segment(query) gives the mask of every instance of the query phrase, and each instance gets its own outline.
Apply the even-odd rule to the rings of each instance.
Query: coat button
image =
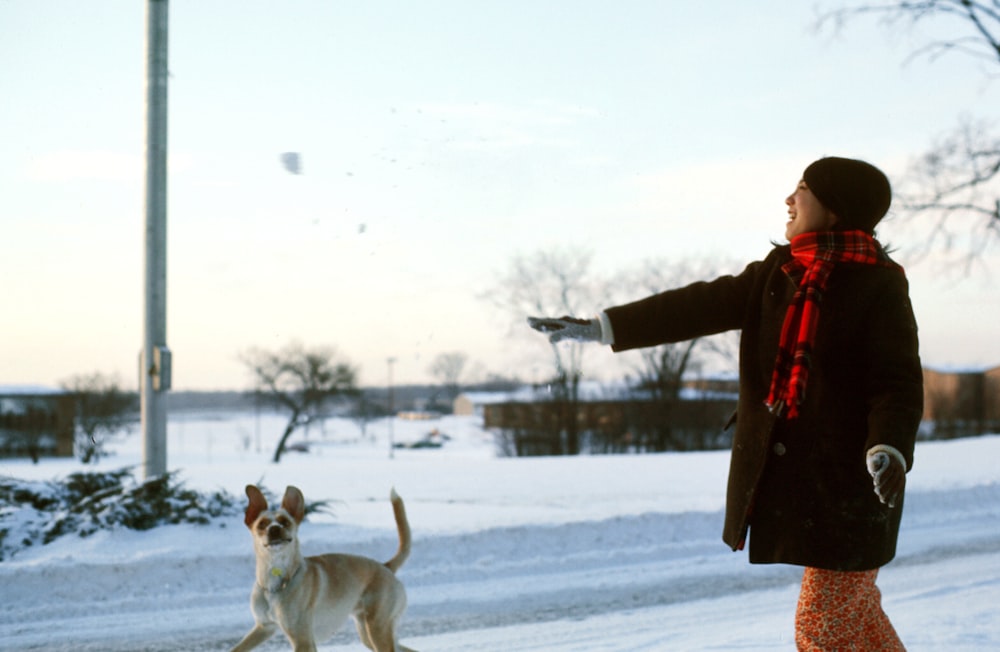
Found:
[[[778,456],[782,456],[786,453],[786,449],[785,445],[780,442],[774,444],[773,448],[773,452]]]

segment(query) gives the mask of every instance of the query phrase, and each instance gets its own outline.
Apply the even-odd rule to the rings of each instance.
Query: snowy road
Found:
[[[343,438],[317,439],[313,452],[273,466],[266,451],[250,452],[240,444],[256,424],[247,416],[172,421],[170,447],[188,485],[241,495],[245,482],[263,479],[270,488],[298,484],[309,498],[335,498],[335,513],[308,519],[301,532],[305,554],[341,551],[387,559],[397,548],[387,489],[395,485],[405,499],[414,535],[413,554],[400,573],[411,603],[400,627],[401,641],[422,652],[496,651],[609,652],[712,650],[768,651],[793,650],[792,631],[800,570],[793,567],[748,565],[745,553],[732,553],[720,540],[728,452],[510,459],[494,457],[489,437],[472,420],[444,419],[434,425],[454,438],[440,451],[401,451],[387,460],[383,438],[356,439],[350,422],[329,424]],[[0,562],[0,651],[225,651],[250,628],[249,594],[253,581],[252,545],[240,518],[219,526],[170,526],[145,532],[103,531],[85,539],[68,536]],[[879,577],[886,609],[911,652],[967,652],[1000,648],[1000,497],[1000,436],[918,444],[915,469],[910,473],[897,559]],[[75,462],[3,463],[0,474],[39,479],[58,477],[79,469]],[[364,649],[350,626],[319,649],[358,652]],[[139,460],[138,442],[127,439],[105,469]],[[396,421],[396,436],[414,438],[431,426]],[[280,635],[262,649],[288,650]],[[279,424],[263,421],[261,432],[280,432]]]
[[[732,554],[718,539],[721,512],[650,514],[551,526],[520,526],[416,539],[414,552],[401,573],[411,604],[402,625],[402,640],[420,650],[580,650],[791,649],[791,622],[800,571],[784,566],[748,566],[743,554]],[[121,563],[62,563],[0,567],[5,596],[0,604],[0,647],[5,650],[223,650],[239,639],[251,622],[247,602],[253,572],[250,554],[211,554],[213,540],[230,532],[191,527],[186,534],[191,550],[181,556],[150,550],[148,556]],[[999,640],[994,603],[1000,587],[1000,484],[915,494],[909,497],[899,557],[879,578],[886,596],[886,608],[913,650],[980,650]],[[338,532],[337,550],[388,556],[396,544],[388,531],[352,541],[330,525]],[[340,633],[322,649],[363,650],[350,628]],[[263,649],[287,650],[285,640],[276,638]],[[926,628],[928,613],[941,620],[936,628]]]

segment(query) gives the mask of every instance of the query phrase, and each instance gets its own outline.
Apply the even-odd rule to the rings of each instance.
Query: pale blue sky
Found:
[[[892,35],[872,22],[859,21],[838,34],[813,31],[814,6],[797,0],[746,2],[467,1],[395,2],[173,0],[170,7],[168,266],[168,343],[175,353],[174,383],[180,389],[245,388],[249,381],[237,355],[251,346],[278,348],[292,341],[335,346],[361,369],[362,383],[384,384],[387,357],[394,356],[396,382],[423,382],[435,354],[460,350],[492,372],[527,377],[550,361],[540,337],[509,338],[508,319],[479,298],[516,255],[557,246],[592,250],[596,267],[612,272],[644,259],[702,256],[745,262],[758,258],[783,234],[787,196],[807,163],[824,154],[867,158],[895,176],[963,113],[985,116],[1000,94],[967,59],[903,62],[922,39],[920,33]],[[134,0],[0,0],[0,278],[6,303],[0,341],[0,383],[56,383],[74,374],[101,370],[133,383],[142,334],[142,295],[145,3]],[[908,269],[927,365],[993,365],[1000,362],[993,324],[1000,323],[1000,291],[989,277],[946,283],[931,261]],[[890,219],[879,232],[883,239],[906,245],[913,233]],[[282,151],[302,152],[303,176],[284,173],[278,158]],[[587,362],[594,374],[613,359],[603,353]],[[986,262],[996,271],[996,248]]]

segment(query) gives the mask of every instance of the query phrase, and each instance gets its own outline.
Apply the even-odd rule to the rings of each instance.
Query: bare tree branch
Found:
[[[955,27],[949,36],[934,40],[916,51],[932,59],[949,52],[957,52],[982,60],[1000,62],[1000,3],[995,0],[990,2],[965,0],[930,0],[914,1],[898,0],[889,2],[854,4],[821,13],[817,19],[815,26],[819,31],[831,24],[837,32],[855,17],[875,16],[888,28],[896,28],[902,23],[909,23],[911,27],[922,23],[947,20]]]
[[[75,395],[77,400],[77,430],[74,445],[77,454],[83,463],[95,463],[106,453],[105,446],[111,438],[121,432],[127,432],[138,404],[136,394],[122,390],[118,378],[98,373],[77,375],[62,382],[63,388]]]
[[[468,356],[461,352],[448,352],[437,355],[428,369],[432,376],[439,380],[443,386],[449,401],[454,401],[460,392],[460,380],[468,361]]]
[[[897,185],[897,207],[910,223],[917,223],[917,217],[930,222],[929,236],[916,254],[923,256],[940,246],[947,252],[957,251],[967,273],[972,264],[1000,235],[1000,138],[991,122],[963,117],[955,129],[937,140],[925,153],[917,158]],[[815,25],[818,30],[832,24],[839,31],[848,21],[860,16],[877,15],[888,29],[894,29],[903,22],[912,26],[932,22],[936,33],[943,34],[914,51],[909,58],[924,57],[932,61],[945,54],[958,53],[977,61],[1000,64],[1000,0],[897,0],[854,4],[821,13]]]
[[[925,255],[940,244],[946,250],[952,250],[957,243],[964,243],[965,268],[1000,235],[1000,137],[991,135],[990,123],[963,118],[956,129],[936,141],[927,152],[912,163],[897,191],[898,207],[908,215],[929,217],[932,225],[929,239],[925,240],[921,254]]]
[[[591,317],[602,304],[603,285],[591,276],[592,255],[589,251],[552,249],[513,257],[507,271],[500,275],[495,286],[481,296],[511,316],[512,327],[526,334],[531,333],[525,319],[530,316],[565,316]],[[577,454],[579,450],[578,428],[574,407],[579,400],[579,384],[583,374],[582,367],[585,344],[567,341],[550,346],[555,366],[555,376],[548,382],[554,400],[567,404],[561,423],[561,438],[553,448],[552,454]],[[544,342],[535,332],[535,341]]]
[[[339,398],[357,395],[356,370],[345,361],[338,361],[336,353],[333,349],[321,347],[307,350],[299,344],[293,344],[278,352],[251,349],[240,357],[253,376],[260,397],[289,412],[289,420],[276,448],[273,461],[278,463],[285,450],[287,441],[296,429],[307,425],[320,416],[324,406]]]

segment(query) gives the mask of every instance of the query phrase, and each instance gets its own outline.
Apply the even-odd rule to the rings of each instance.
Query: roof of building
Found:
[[[0,396],[16,397],[17,396],[43,396],[62,395],[67,393],[65,389],[51,387],[40,385],[8,385],[0,384]]]
[[[484,405],[517,402],[537,402],[550,401],[555,397],[553,385],[525,385],[514,390],[504,391],[465,392],[460,395],[476,405]],[[650,392],[621,381],[612,382],[584,381],[579,385],[579,400],[585,402],[636,400],[647,400],[651,398]],[[682,400],[736,399],[736,393],[722,392],[685,387],[681,389],[680,396]]]

